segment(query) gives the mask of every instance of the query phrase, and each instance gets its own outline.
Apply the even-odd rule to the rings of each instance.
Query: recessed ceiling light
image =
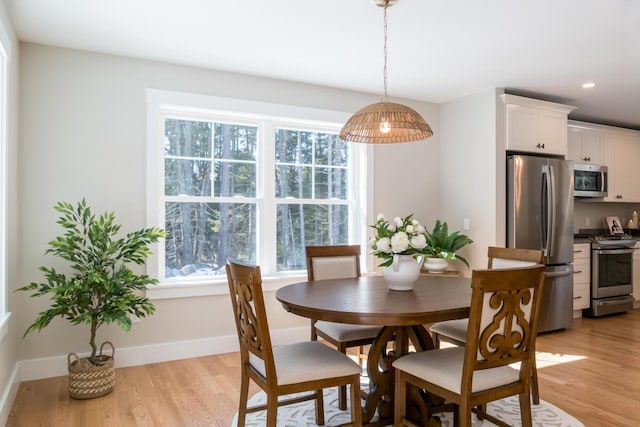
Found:
[[[595,83],[591,82],[587,82],[589,83],[584,83],[581,87],[586,89],[595,87]]]

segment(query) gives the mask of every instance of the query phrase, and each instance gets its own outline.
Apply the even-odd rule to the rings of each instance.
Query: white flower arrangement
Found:
[[[382,259],[381,267],[392,266],[394,255],[425,255],[429,254],[429,249],[427,245],[427,235],[425,229],[418,220],[413,219],[413,213],[404,218],[396,217],[391,221],[387,221],[383,214],[379,214],[374,225],[370,226],[376,230],[376,235],[372,237],[369,242],[375,256]]]

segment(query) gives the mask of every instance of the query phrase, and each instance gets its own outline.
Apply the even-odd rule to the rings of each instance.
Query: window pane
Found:
[[[315,163],[322,165],[346,166],[348,162],[348,144],[340,139],[337,134],[318,133],[316,146]]]
[[[215,158],[234,160],[247,160],[256,161],[256,153],[258,128],[254,126],[237,125],[220,123],[216,123],[214,140],[215,150]]]
[[[276,162],[285,163],[311,164],[313,159],[313,143],[315,135],[314,133],[295,130],[281,129],[276,129],[275,137],[276,157]]]
[[[207,122],[171,119],[165,119],[165,155],[176,156],[206,158],[211,158],[211,123]]]
[[[168,202],[165,207],[165,228],[167,235],[165,242],[165,277],[218,275],[225,274],[224,267],[227,259],[254,264],[256,263],[256,205],[248,203],[214,203]]]
[[[165,195],[211,196],[211,161],[207,160],[191,160],[165,159]]]
[[[315,199],[339,199],[346,200],[347,196],[348,177],[346,169],[338,168],[315,168]]]
[[[240,196],[249,197],[255,197],[256,193],[256,163],[244,163],[236,162],[236,163],[216,161],[214,164],[215,169],[214,186],[214,196],[221,196],[236,197]]]
[[[306,245],[330,245],[347,244],[349,236],[348,219],[348,205],[320,205],[278,204],[277,213],[277,271],[306,269],[305,249]]]
[[[276,197],[281,198],[289,197],[300,198],[313,198],[312,192],[313,188],[312,181],[313,168],[309,167],[284,166],[280,165],[276,167]]]

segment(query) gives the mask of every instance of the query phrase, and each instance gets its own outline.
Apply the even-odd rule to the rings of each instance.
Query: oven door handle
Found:
[[[604,255],[611,254],[633,254],[635,249],[631,248],[624,248],[622,249],[595,249],[592,251],[596,254],[606,254]]]
[[[602,306],[611,305],[616,305],[621,303],[622,302],[626,302],[630,300],[634,300],[632,296],[627,295],[622,297],[614,298],[609,298],[603,301],[598,301],[598,305]]]

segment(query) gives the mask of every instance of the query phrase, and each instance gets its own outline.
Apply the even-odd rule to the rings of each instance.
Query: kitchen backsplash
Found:
[[[640,204],[634,203],[620,203],[583,201],[579,199],[575,199],[574,204],[574,232],[578,232],[579,229],[590,228],[606,228],[604,216],[617,216],[621,221],[625,229],[628,222],[632,217],[634,211],[640,212]]]

